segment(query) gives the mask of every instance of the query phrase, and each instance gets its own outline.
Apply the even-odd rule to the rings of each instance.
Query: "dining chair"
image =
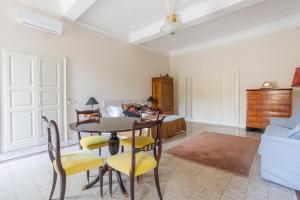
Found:
[[[52,187],[49,199],[50,200],[52,199],[55,190],[57,179],[58,174],[60,178],[60,200],[63,200],[65,196],[66,182],[66,177],[79,173],[84,172],[91,169],[98,168],[99,170],[100,191],[101,197],[103,194],[103,172],[104,160],[100,157],[89,150],[82,150],[61,155],[60,147],[60,136],[57,124],[54,120],[49,121],[44,115],[43,120],[47,123],[48,145],[48,152],[53,168],[53,180]],[[53,144],[52,137],[52,133],[51,133],[54,128],[54,138],[53,136],[55,142]]]
[[[81,132],[78,132],[79,146],[80,149],[86,149],[91,150],[98,149],[99,151],[99,156],[101,156],[101,148],[102,148],[108,145],[108,138],[101,135],[101,132],[97,132],[98,135],[93,135],[93,133],[90,133],[90,136],[84,137],[82,138]],[[83,124],[96,123],[100,123],[100,118],[102,118],[102,116],[99,108],[96,110],[86,110],[82,111],[76,110],[77,120],[77,125]],[[87,180],[89,183],[89,171],[87,171]]]
[[[142,130],[144,129],[140,129],[139,131],[139,135],[137,136],[135,136],[135,147],[139,149],[143,149],[145,147],[155,143],[155,139],[150,136],[150,133],[149,136],[143,136],[142,134]],[[130,137],[126,138],[125,138],[120,141],[121,147],[121,152],[124,152],[124,147],[129,148],[131,148],[132,144],[132,138]],[[149,113],[143,112],[146,114],[156,116],[156,119],[153,120],[158,120],[160,116],[159,113],[160,112],[153,112]],[[147,121],[152,119],[149,119],[141,117],[141,121]],[[150,129],[147,130],[150,131]],[[142,117],[142,112],[141,115]]]
[[[140,123],[136,121],[133,123],[132,134],[132,142],[131,151],[123,153],[118,154],[107,158],[107,163],[109,170],[110,175],[113,169],[118,171],[130,177],[130,199],[134,200],[134,178],[142,175],[148,172],[154,168],[154,174],[156,186],[160,200],[162,200],[162,195],[160,189],[158,169],[159,163],[161,157],[162,147],[162,125],[164,118],[156,120],[142,122]],[[142,148],[136,148],[136,141],[135,132],[139,130],[145,128],[156,128],[157,133],[153,144],[147,145]],[[110,195],[112,193],[112,181],[110,177],[109,182]],[[153,155],[146,151],[153,151]]]

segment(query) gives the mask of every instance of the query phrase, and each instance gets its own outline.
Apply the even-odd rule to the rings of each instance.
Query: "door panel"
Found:
[[[220,124],[221,101],[221,96],[220,77],[218,76],[210,76],[212,77],[208,77],[207,81],[206,90],[206,104],[205,108],[206,118],[207,123],[218,124]]]
[[[48,61],[44,59],[45,60],[40,60],[41,70],[41,87],[56,88],[60,87],[59,86],[60,65],[60,63]],[[59,60],[58,62],[60,62]]]
[[[14,142],[26,140],[30,140],[34,139],[33,131],[34,121],[34,113],[29,111],[21,112],[23,111],[19,112],[13,112],[11,115],[12,118],[11,121],[12,138],[11,142]]]
[[[42,116],[46,116],[49,119],[57,121],[59,121],[62,119],[59,119],[59,112],[56,110],[48,110],[44,109],[41,114]],[[42,126],[42,137],[47,137],[47,128],[44,126]]]
[[[236,114],[237,106],[237,72],[233,71],[227,71],[229,72],[224,72],[222,76],[222,117],[221,122],[222,120],[222,125],[233,126],[237,126],[237,112]]]
[[[11,92],[11,107],[30,106],[33,106],[33,103],[32,92],[14,91],[16,92]]]
[[[41,105],[44,106],[59,106],[59,93],[58,93],[54,91],[55,92],[41,92]]]
[[[33,72],[35,67],[34,64],[34,60],[32,57],[23,55],[11,54],[13,55],[8,55],[8,68],[10,80],[9,82],[11,87],[12,86],[32,86],[33,84]]]
[[[173,109],[173,82],[168,80],[163,80],[162,88],[163,92],[162,90],[163,98],[162,96],[163,100],[162,99],[163,104],[162,107],[163,111],[168,112],[168,111],[172,111]]]
[[[193,98],[192,89],[193,81],[192,77],[187,77],[185,80],[185,117],[189,119],[193,118],[192,117],[192,96]]]

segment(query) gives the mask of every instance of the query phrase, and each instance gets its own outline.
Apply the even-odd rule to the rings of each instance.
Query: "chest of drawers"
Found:
[[[292,89],[248,89],[247,92],[247,130],[256,129],[264,130],[268,126],[271,117],[282,117],[287,118],[291,116],[292,112]]]

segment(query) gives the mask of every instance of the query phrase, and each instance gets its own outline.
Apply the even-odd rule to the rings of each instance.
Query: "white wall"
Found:
[[[68,122],[71,122],[74,118],[74,109],[82,107],[90,96],[94,96],[100,101],[109,100],[132,99],[144,99],[151,95],[151,78],[158,75],[168,73],[169,69],[169,58],[126,43],[85,28],[79,25],[63,20],[65,27],[64,34],[61,36],[52,35],[41,31],[24,26],[16,22],[17,13],[20,8],[28,8],[19,3],[14,0],[0,0],[0,46],[6,46],[10,48],[14,48],[21,51],[37,53],[49,56],[66,56],[68,60],[67,65],[67,96],[75,101],[74,105],[69,105]]]
[[[184,81],[185,77],[192,76],[194,81],[193,84],[193,116],[195,120],[205,121],[205,116],[204,109],[206,105],[204,102],[204,91],[203,87],[205,78],[213,74],[228,70],[239,70],[240,102],[240,119],[239,126],[245,127],[246,117],[246,95],[245,90],[252,88],[259,88],[264,81],[269,80],[273,82],[276,87],[285,88],[290,87],[295,68],[300,65],[300,30],[293,29],[247,40],[198,51],[180,56],[172,57],[170,61],[170,68],[171,74],[175,79],[175,106],[179,114],[184,114]],[[294,110],[300,108],[300,90],[294,89]]]

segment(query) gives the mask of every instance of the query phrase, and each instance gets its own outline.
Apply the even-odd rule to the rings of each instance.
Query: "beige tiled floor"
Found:
[[[260,158],[256,155],[251,171],[250,176],[246,178],[234,175],[220,170],[179,159],[164,153],[160,164],[160,180],[164,200],[239,200],[294,200],[295,194],[293,190],[278,185],[261,179],[259,175]],[[42,154],[20,160],[14,161],[0,165],[0,199],[7,200],[37,200],[48,199],[50,189],[52,181],[52,168],[47,154]],[[229,134],[251,137],[260,137],[260,134],[248,133],[237,129],[204,125],[200,124],[188,124],[188,129],[187,134],[183,134],[164,142],[164,149],[169,148],[193,135],[198,134],[204,131],[212,131]],[[67,184],[66,199],[101,199],[99,196],[99,184],[89,190],[81,191],[81,186],[86,184],[86,179],[85,174],[79,174],[67,178]],[[153,173],[149,171],[136,185],[136,191],[135,196],[137,200],[151,200],[158,199],[154,181]],[[122,195],[114,179],[113,196],[109,196],[107,183],[108,179],[107,174],[104,178],[105,185],[104,188],[104,199],[126,199]],[[128,188],[128,178],[124,175],[123,177],[126,188]],[[59,192],[59,181],[54,197],[57,199]],[[77,150],[77,146],[63,150],[66,151]],[[95,175],[96,171],[91,172]]]

